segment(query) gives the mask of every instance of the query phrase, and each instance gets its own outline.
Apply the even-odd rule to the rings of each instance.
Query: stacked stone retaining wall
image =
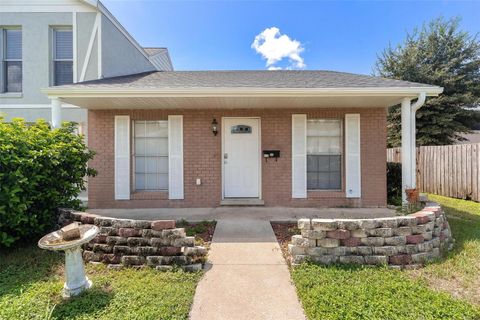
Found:
[[[75,221],[85,224],[93,224],[101,229],[95,238],[84,246],[83,256],[85,261],[103,263],[107,264],[109,268],[120,268],[124,266],[134,267],[147,266],[154,267],[160,270],[167,270],[177,266],[189,271],[200,270],[207,254],[206,248],[195,245],[195,238],[187,236],[184,228],[176,228],[175,220],[159,220],[153,221],[145,220],[119,219],[99,216],[67,209],[59,209],[59,221],[60,227]]]
[[[322,264],[344,263],[349,264],[382,265],[391,265],[400,268],[410,266],[418,266],[441,256],[444,251],[451,248],[453,241],[449,225],[444,213],[438,205],[430,204],[420,211],[409,215],[383,218],[367,219],[300,219],[297,224],[302,234],[293,236],[289,249],[293,264],[298,264],[306,260]]]

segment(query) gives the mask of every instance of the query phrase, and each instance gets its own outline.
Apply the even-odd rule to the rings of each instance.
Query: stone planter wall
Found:
[[[175,265],[189,271],[200,270],[208,252],[205,247],[195,246],[193,237],[187,237],[184,228],[176,228],[175,220],[158,220],[154,221],[110,218],[66,209],[59,209],[59,222],[61,226],[77,221],[83,224],[92,224],[98,226],[100,231],[92,241],[84,246],[83,256],[85,261],[92,262],[105,263],[111,268],[120,268],[124,266],[134,267],[147,266],[154,267],[160,270],[169,270]]]
[[[398,268],[410,266],[417,266],[436,258],[440,257],[443,251],[451,248],[453,241],[449,225],[441,208],[435,204],[430,204],[422,210],[416,213],[404,216],[370,219],[300,219],[297,224],[302,234],[293,236],[288,248],[292,256],[292,264],[298,264],[306,260],[322,264],[340,263],[374,265],[392,265]]]

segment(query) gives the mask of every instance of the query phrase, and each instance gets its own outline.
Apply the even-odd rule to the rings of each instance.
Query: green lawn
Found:
[[[346,266],[324,267],[311,264],[304,264],[292,270],[292,277],[308,318],[325,320],[330,319],[480,319],[480,203],[430,195],[430,199],[441,203],[447,213],[454,237],[456,241],[455,248],[441,261],[431,264],[420,270],[399,271],[381,267],[377,268]]]
[[[165,272],[159,272],[148,268],[139,270],[127,269],[117,271],[108,269],[101,265],[97,266],[87,265],[88,276],[94,283],[94,288],[76,298],[66,301],[61,299],[60,294],[63,284],[63,257],[59,254],[31,247],[17,250],[13,252],[0,254],[0,319],[134,319],[187,319],[196,286],[203,273]]]

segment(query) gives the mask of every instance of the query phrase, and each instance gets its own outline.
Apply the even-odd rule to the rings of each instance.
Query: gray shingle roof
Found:
[[[436,87],[431,85],[350,73],[330,71],[296,70],[268,71],[263,69],[262,71],[175,71],[151,72],[108,78],[61,86],[61,88],[128,88],[132,89],[139,88],[236,88],[354,88],[373,88],[378,87],[401,88],[417,88],[422,87],[429,88]]]

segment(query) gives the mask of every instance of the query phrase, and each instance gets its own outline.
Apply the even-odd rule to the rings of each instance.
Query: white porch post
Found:
[[[405,190],[413,187],[412,184],[414,179],[415,179],[412,175],[412,157],[414,157],[414,153],[412,156],[412,123],[411,119],[412,115],[411,108],[411,100],[408,98],[404,98],[401,103],[401,150],[402,172],[402,202],[406,204],[407,200]]]
[[[52,128],[59,128],[61,125],[62,114],[61,101],[57,98],[52,98],[51,101],[51,122]]]

